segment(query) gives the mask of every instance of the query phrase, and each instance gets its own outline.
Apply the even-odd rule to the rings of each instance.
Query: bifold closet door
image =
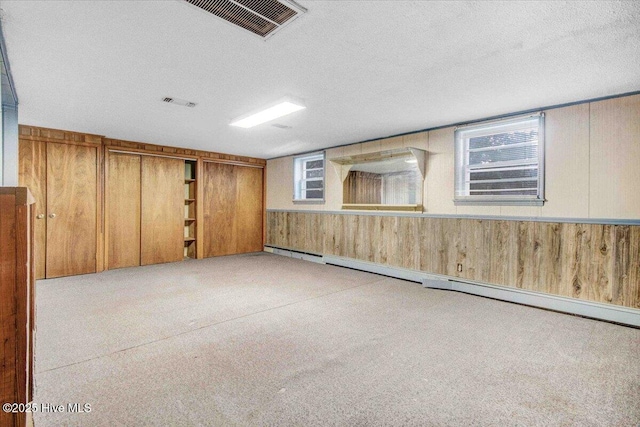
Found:
[[[259,168],[209,162],[204,162],[203,172],[204,186],[203,190],[204,196],[204,257],[262,251],[263,170]]]
[[[108,240],[108,269],[137,266],[141,263],[140,251],[141,233],[140,227],[141,219],[141,156],[137,155],[117,153],[109,153],[107,190],[108,204],[107,220]]]
[[[47,190],[46,263],[46,278],[91,273],[96,273],[97,229],[97,147],[54,143],[48,143],[46,162],[47,166],[46,185]]]
[[[179,261],[183,259],[184,249],[184,160],[151,156],[141,156],[141,265]]]
[[[41,141],[26,141],[20,140],[19,145],[19,185],[28,187],[35,200],[34,244],[33,262],[35,267],[35,279],[41,279],[45,277],[46,257],[46,226],[47,222],[46,211],[47,207],[46,186],[46,173],[47,169],[46,162],[46,143]]]

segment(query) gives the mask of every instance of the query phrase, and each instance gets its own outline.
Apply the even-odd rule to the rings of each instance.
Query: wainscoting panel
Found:
[[[430,217],[424,216],[401,216],[281,211],[267,211],[267,245],[320,255],[331,255],[486,283],[640,309],[640,226],[603,224]]]

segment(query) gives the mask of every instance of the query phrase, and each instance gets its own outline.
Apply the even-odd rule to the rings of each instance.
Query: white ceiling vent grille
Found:
[[[289,0],[183,0],[188,3],[227,21],[265,39],[272,35],[285,25],[295,20],[298,16],[307,10]]]

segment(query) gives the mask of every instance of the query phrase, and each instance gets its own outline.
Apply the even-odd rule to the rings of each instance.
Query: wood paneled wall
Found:
[[[636,308],[640,308],[640,226],[449,218],[290,212],[267,212],[267,244],[304,252],[345,257],[387,265],[557,295]],[[462,271],[458,273],[458,264],[462,265]]]
[[[44,128],[26,125],[19,125],[19,139],[52,141],[101,144],[107,147],[120,148],[126,151],[140,151],[149,153],[166,154],[171,154],[179,156],[192,156],[201,157],[206,159],[240,163],[263,166],[266,166],[266,160],[244,156],[239,156],[221,153],[158,145],[154,144],[107,138],[103,136],[63,130]]]
[[[125,151],[140,151],[148,153],[154,153],[167,155],[184,156],[192,156],[199,157],[205,160],[220,161],[220,162],[244,164],[262,166],[266,166],[266,160],[256,158],[212,152],[151,144],[138,142],[104,138],[104,145],[113,149],[122,149]]]
[[[82,259],[93,259],[93,271],[136,265],[183,259],[184,237],[184,168],[176,165],[184,165],[184,158],[197,162],[197,181],[204,182],[202,163],[209,162],[230,165],[238,170],[238,179],[243,189],[237,196],[242,202],[242,209],[252,211],[233,220],[239,224],[232,237],[238,240],[237,250],[243,252],[261,250],[264,237],[264,171],[266,160],[257,158],[107,138],[103,136],[69,131],[19,125],[20,152],[19,177],[21,184],[34,189],[38,212],[43,217],[36,228],[36,247],[39,278],[45,277],[46,259],[55,259],[48,252],[47,235],[51,232],[46,225],[47,190],[47,164],[33,161],[47,158],[47,153],[55,148],[80,152],[86,147],[93,149],[97,155],[90,163],[98,168],[92,174],[73,165],[50,165],[61,174],[48,174],[64,183],[69,181],[65,171],[77,171],[83,178],[83,191],[87,194],[93,181],[94,204],[74,211],[96,215],[94,222],[83,221],[82,227],[95,227],[94,251],[81,247]],[[149,241],[157,241],[170,238],[178,243],[180,253],[162,254],[144,244]],[[194,215],[196,223],[202,225],[196,230],[197,258],[203,258],[203,211],[201,202]],[[169,191],[163,183],[153,181],[168,171],[157,165],[175,162],[172,172],[174,191]],[[60,236],[73,236],[79,229],[78,223],[71,227],[67,224],[58,230]],[[159,204],[145,210],[145,184],[148,194]],[[74,188],[64,185],[55,187],[77,199]],[[204,201],[203,185],[197,185],[196,200]],[[155,226],[166,221],[174,223],[170,231]],[[116,223],[119,231],[110,239],[104,230],[113,230]],[[60,257],[61,262],[72,262],[78,257]],[[145,175],[145,161],[154,173]],[[165,193],[176,194],[174,198],[162,198]],[[59,157],[63,159],[75,159],[78,155]],[[131,197],[131,194],[142,194],[142,198]],[[51,220],[62,223],[57,215]],[[135,157],[134,163],[123,161]],[[82,229],[81,233],[88,234],[90,230]],[[138,154],[148,155],[141,160]],[[248,187],[256,187],[246,194]],[[62,205],[69,205],[61,200]]]

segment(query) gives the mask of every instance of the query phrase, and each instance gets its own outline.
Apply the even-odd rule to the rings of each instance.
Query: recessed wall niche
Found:
[[[343,182],[343,200],[342,209],[375,210],[423,211],[423,189],[425,173],[426,151],[415,148],[403,148],[398,149],[329,159],[339,171]]]

